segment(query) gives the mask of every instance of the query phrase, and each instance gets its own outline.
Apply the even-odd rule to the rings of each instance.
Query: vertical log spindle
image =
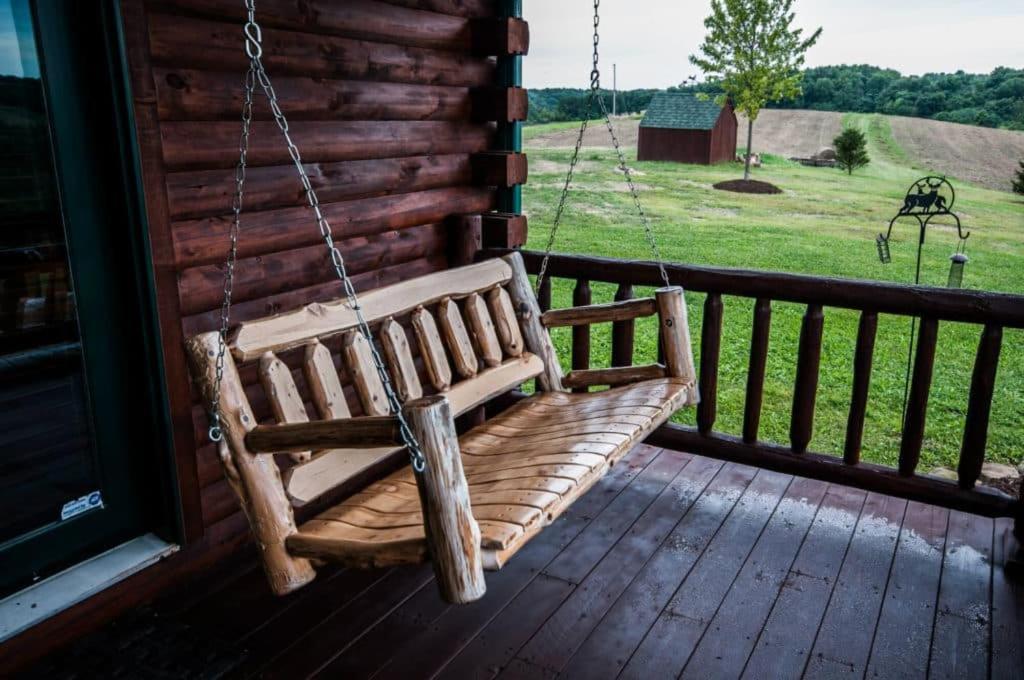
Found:
[[[633,361],[635,326],[635,320],[631,320],[614,322],[612,326],[612,347],[611,366],[616,367],[632,366]],[[614,297],[614,301],[626,301],[634,298],[634,290],[632,285],[623,283],[617,289]]]
[[[904,476],[913,476],[919,463],[925,430],[927,408],[933,372],[938,329],[938,321],[933,318],[921,318],[917,349],[912,374],[912,379],[903,431],[899,461],[899,473]]]
[[[701,399],[697,411],[698,432],[706,435],[711,432],[717,415],[717,385],[723,317],[723,307],[721,295],[717,293],[708,293],[705,301],[702,328],[699,389]]]
[[[658,288],[655,293],[661,331],[659,335],[660,354],[664,361],[667,373],[670,377],[681,378],[690,382],[693,386],[690,392],[690,403],[697,403],[696,374],[690,337],[687,311],[683,289],[679,287]]]
[[[486,591],[480,548],[480,529],[471,511],[470,497],[460,454],[456,430],[448,400],[442,396],[437,395],[409,402],[404,409],[405,415],[426,459],[425,472],[415,474],[421,502],[426,540],[441,597],[451,604],[468,603],[481,598]]]
[[[591,337],[589,324],[572,327],[572,370],[586,370],[590,368],[590,345]],[[589,280],[581,279],[577,281],[573,294],[573,305],[577,307],[590,305],[592,301],[592,295]],[[588,387],[577,387],[572,391],[579,392],[588,392]]]
[[[552,277],[548,274],[542,281],[537,293],[538,306],[541,314],[551,309],[552,301]],[[542,385],[542,377],[538,377],[534,382],[536,392],[545,391]]]
[[[958,472],[959,485],[965,489],[973,488],[980,476],[985,456],[991,408],[1002,342],[1003,332],[1000,326],[986,325],[982,333],[978,348],[973,372]]]
[[[849,465],[857,465],[860,461],[867,403],[869,392],[873,361],[873,355],[877,333],[878,313],[866,311],[861,314],[855,350],[853,384],[850,409],[848,419],[844,450],[844,462]]]
[[[763,400],[763,393],[771,323],[771,299],[760,298],[755,302],[747,384],[743,428],[743,442],[750,444],[755,443],[758,439],[759,426]]]
[[[810,304],[803,318],[798,351],[798,359],[791,420],[790,435],[792,450],[797,453],[806,452],[812,438],[816,396],[819,376],[824,316],[821,304]]]

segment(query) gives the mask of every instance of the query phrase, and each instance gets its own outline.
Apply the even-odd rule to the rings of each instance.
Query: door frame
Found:
[[[7,543],[0,555],[1,592],[8,592],[91,556],[149,531],[170,542],[181,542],[182,526],[156,302],[156,296],[138,153],[117,0],[30,0],[52,141],[54,166],[67,235],[67,251],[73,280],[93,434],[93,445],[102,464],[97,472],[104,495],[104,507],[36,530]]]

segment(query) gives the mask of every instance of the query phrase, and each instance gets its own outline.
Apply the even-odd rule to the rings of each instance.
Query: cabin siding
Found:
[[[496,55],[522,45],[526,33],[502,32],[500,0],[263,0],[256,5],[263,32],[264,59],[308,171],[358,290],[371,289],[450,267],[451,244],[465,221],[456,216],[488,212],[497,208],[499,191],[473,170],[473,154],[499,148],[497,117],[510,97],[500,89]],[[120,0],[162,340],[162,352],[174,434],[174,451],[184,542],[180,553],[6,643],[1,655],[24,662],[156,593],[174,581],[216,563],[248,542],[247,524],[221,470],[215,448],[207,442],[207,414],[189,380],[183,339],[218,327],[241,116],[242,81],[248,65],[243,43],[244,4],[235,0]],[[232,324],[343,295],[265,97],[257,91],[232,319]],[[272,417],[266,400],[252,399],[258,419]],[[246,385],[257,386],[256,371],[242,370]],[[301,370],[294,371],[297,384],[305,391]],[[294,357],[282,357],[297,369]]]

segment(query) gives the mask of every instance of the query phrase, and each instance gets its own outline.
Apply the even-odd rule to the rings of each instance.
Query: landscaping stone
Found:
[[[981,473],[981,479],[984,483],[1003,482],[1011,482],[1020,478],[1021,474],[1019,470],[1013,466],[1004,464],[989,462],[984,462]]]
[[[952,481],[957,481],[958,477],[957,472],[948,468],[942,467],[936,467],[929,471],[929,475]]]

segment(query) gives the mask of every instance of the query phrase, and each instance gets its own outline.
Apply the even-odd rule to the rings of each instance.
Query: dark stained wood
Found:
[[[707,629],[708,625],[749,555],[753,547],[790,483],[791,477],[761,470],[757,475],[734,510],[725,521],[623,670],[621,678],[652,678],[677,677]]]
[[[385,3],[409,8],[426,10],[463,17],[473,18],[497,15],[498,9],[498,0],[381,0]]]
[[[497,212],[491,212],[483,215],[482,232],[483,248],[501,247],[506,248],[515,248],[526,244],[528,230],[528,222],[526,216]]]
[[[774,604],[791,571],[791,566],[810,528],[827,489],[828,484],[808,479],[795,479],[783,497],[725,598],[708,625],[716,634],[702,638],[689,660],[680,678],[720,678],[739,677],[749,656],[754,648],[758,633],[765,625]]]
[[[476,152],[471,158],[473,182],[478,185],[505,188],[525,184],[528,177],[528,167],[527,156],[522,153],[503,151]]]
[[[383,81],[401,83],[464,86],[486,86],[495,83],[495,67],[493,62],[456,51],[429,49],[313,33],[275,29],[266,35],[273,40],[273,48],[264,48],[263,63],[273,78],[290,76]],[[243,18],[239,12],[236,22],[224,22],[155,12],[149,19],[153,61],[159,66],[229,71],[239,74],[238,84],[249,65],[239,36]],[[196,49],[196,36],[202,36],[202,49]],[[268,13],[261,7],[261,17]]]
[[[902,475],[909,476],[914,474],[918,465],[924,438],[928,402],[933,373],[938,327],[938,321],[931,318],[922,318],[917,341],[917,347],[907,405],[899,458],[899,470]]]
[[[869,677],[927,678],[932,632],[936,614],[936,602],[942,570],[942,563],[949,511],[943,508],[910,502],[907,508],[876,633],[867,672]]]
[[[473,263],[482,247],[482,216],[477,214],[455,215],[448,220],[447,231],[448,246],[447,250],[449,263],[452,267],[469,265]]]
[[[471,92],[473,119],[477,121],[496,121],[500,123],[508,123],[527,120],[529,110],[529,101],[526,89],[519,87],[492,87],[490,88],[474,88]]]
[[[1013,534],[1013,521],[1008,519],[996,519],[995,524],[993,552],[992,590],[992,611],[991,678],[1012,677],[1024,667],[1024,611],[1020,603],[1024,601],[1024,582],[1017,576],[1011,575],[1009,564],[1017,556],[1020,546]]]
[[[1002,328],[988,324],[983,331],[977,353],[971,385],[958,473],[959,483],[962,488],[972,488],[979,478],[985,457],[989,421],[1002,341]]]
[[[854,465],[860,461],[860,457],[868,396],[869,392],[878,319],[877,314],[870,312],[863,312],[859,324],[854,361],[853,387],[844,448],[844,460],[847,464]]]
[[[697,411],[698,430],[703,434],[711,433],[717,414],[717,393],[718,375],[723,319],[723,303],[720,295],[712,293],[708,295],[705,301],[702,327],[699,384],[700,401]]]
[[[488,120],[473,111],[473,101],[468,87],[420,85],[289,76],[274,78],[273,83],[282,109],[291,121],[322,120],[398,120],[427,121]],[[160,119],[166,121],[201,120],[236,121],[240,115],[238,73],[189,69],[157,68],[153,75],[157,90]],[[274,120],[269,107],[259,102],[253,109],[256,120]]]
[[[374,0],[349,0],[341,5],[331,0],[264,0],[258,8],[257,18],[268,38],[273,35],[271,28],[305,31],[385,43],[451,50],[467,50],[471,45],[470,20],[462,17],[399,6]],[[161,0],[168,6],[204,16],[240,23],[244,21],[244,9],[229,0]]]
[[[666,267],[671,283],[692,292],[705,292],[860,310],[873,310],[877,313],[932,317],[941,320],[986,324],[991,323],[1005,327],[1024,328],[1024,296],[968,290],[896,285],[890,283],[749,270],[741,270],[666,263]],[[549,275],[562,278],[589,278],[593,281],[658,287],[663,285],[657,264],[593,256],[553,254],[549,262]],[[528,271],[533,273],[538,270],[543,253],[523,250],[522,255]],[[495,250],[494,255],[504,254],[502,250]]]
[[[341,238],[350,239],[427,224],[439,223],[451,214],[478,213],[492,207],[496,199],[492,190],[468,187],[451,187],[407,194],[324,204],[321,210]],[[319,244],[321,236],[307,208],[295,207],[255,213],[243,218],[243,235],[239,243],[239,258],[247,258]],[[226,254],[225,245],[231,222],[226,216],[173,223],[176,264],[181,269],[197,265],[222,264]]]
[[[493,128],[485,124],[445,121],[325,121],[316,120],[294,126],[290,133],[305,162],[331,162],[421,155],[474,153],[483,151],[493,144],[494,134]],[[239,124],[232,121],[172,121],[161,124],[162,142],[166,167],[170,170],[195,170],[227,167],[237,161]],[[254,166],[279,165],[288,161],[288,153],[275,123],[268,121],[253,122],[248,160]]]
[[[674,527],[680,517],[686,513],[720,467],[705,460],[698,470],[686,472],[690,459],[678,456],[674,459],[684,463],[677,475],[649,506],[617,544],[583,580],[570,596],[552,615],[517,655],[522,660],[551,672],[560,672],[597,624]],[[673,452],[665,452],[658,460],[670,456]]]
[[[337,280],[337,276],[330,263],[330,257],[322,243],[302,248],[240,259],[236,264],[233,299],[239,303],[259,298],[274,286],[293,290]],[[394,265],[448,251],[449,230],[444,224],[427,224],[381,234],[373,239],[359,237],[336,241],[337,245],[346,256],[350,274],[355,275],[370,270]],[[178,283],[182,313],[190,315],[220,308],[223,293],[223,265],[203,265],[184,269],[180,274]]]
[[[572,330],[572,350],[571,365],[573,371],[590,369],[591,338],[590,325],[574,326]],[[592,302],[592,294],[588,279],[581,279],[576,282],[573,292],[573,307],[589,306]],[[588,388],[580,387],[572,390],[578,392],[587,392]]]
[[[805,678],[861,677],[865,672],[902,522],[907,502],[893,498],[870,494],[866,501],[820,628],[817,640],[809,655]]]
[[[749,680],[768,678],[797,678],[803,672],[846,554],[865,499],[865,493],[849,488],[831,486],[823,499],[816,517],[793,563],[769,617],[759,634],[753,651],[748,659],[742,678]]]
[[[692,428],[670,423],[654,431],[647,441],[653,445],[696,452],[698,454],[859,488],[991,517],[1012,516],[1018,506],[1015,500],[1005,493],[986,487],[964,490],[948,480],[924,475],[904,477],[896,470],[885,466],[867,463],[850,466],[835,456],[814,453],[796,454],[787,447],[766,443],[754,445],[744,443],[740,438],[717,433],[705,437]]]
[[[722,467],[701,496],[684,516],[614,604],[587,639],[566,666],[563,675],[568,678],[585,679],[618,674],[701,555],[717,529],[742,495],[756,473],[753,468],[728,464]],[[697,459],[689,472],[703,471]]]
[[[819,375],[824,314],[821,305],[809,305],[803,319],[799,344],[790,431],[790,439],[793,452],[805,453],[813,436],[813,425]]]
[[[140,179],[145,200],[146,221],[149,227],[149,255],[152,261],[156,308],[160,330],[162,359],[165,375],[182,376],[187,374],[184,338],[180,324],[181,311],[176,289],[175,256],[169,227],[170,219],[169,203],[164,189],[166,173],[163,163],[159,120],[157,114],[156,95],[150,73],[150,44],[146,33],[147,13],[140,2],[125,4],[122,12],[134,114],[137,128],[136,139],[140,156]],[[166,387],[173,437],[175,474],[185,543],[193,543],[202,538],[204,531],[199,483],[194,452],[191,446],[190,389],[186,380],[166,380]]]
[[[743,440],[747,443],[757,442],[763,399],[763,392],[770,334],[771,316],[771,300],[760,297],[755,303],[751,344],[744,411]]]
[[[635,326],[634,320],[626,320],[613,323],[612,332],[611,366],[616,367],[630,366],[633,361]],[[632,300],[635,296],[632,284],[619,284],[613,299],[618,302]]]
[[[208,571],[151,607],[161,626],[154,631],[124,621],[73,653],[53,656],[46,668],[28,668],[12,656],[25,648],[10,643],[0,646],[0,663],[35,677],[62,677],[73,673],[112,677],[115,665],[134,676],[148,670],[164,649],[181,645],[180,666],[210,672],[211,663],[185,655],[197,641],[243,651],[216,668],[227,676],[243,678],[374,677],[380,680],[430,677],[451,679],[508,677],[545,678],[647,677],[749,678],[832,677],[922,677],[922,662],[933,677],[1018,677],[1024,591],[1003,573],[1007,553],[1016,551],[1009,519],[993,521],[955,513],[947,534],[944,510],[903,501],[861,492],[641,445],[500,571],[488,575],[488,595],[471,605],[450,608],[438,598],[428,567],[381,570],[324,570],[310,587],[285,598],[273,598],[251,556]]]
[[[949,517],[949,525],[942,568],[942,579],[937,602],[937,611],[929,669],[929,677],[954,679],[987,678],[988,674],[992,619],[990,606],[978,605],[989,602],[993,535],[993,523],[982,518],[953,511]]]
[[[348,161],[335,163],[307,163],[304,167],[321,202],[325,204],[351,200],[437,189],[455,185],[469,185],[472,181],[469,154],[448,155]],[[172,217],[177,220],[228,215],[231,211],[235,170],[227,169],[171,173],[167,174],[167,193]],[[294,165],[286,165],[248,168],[245,189],[245,206],[247,213],[282,207],[304,205],[305,199]]]
[[[528,24],[524,20],[509,17],[480,19],[472,23],[472,52],[477,55],[495,56],[524,55],[528,53],[530,36]]]

